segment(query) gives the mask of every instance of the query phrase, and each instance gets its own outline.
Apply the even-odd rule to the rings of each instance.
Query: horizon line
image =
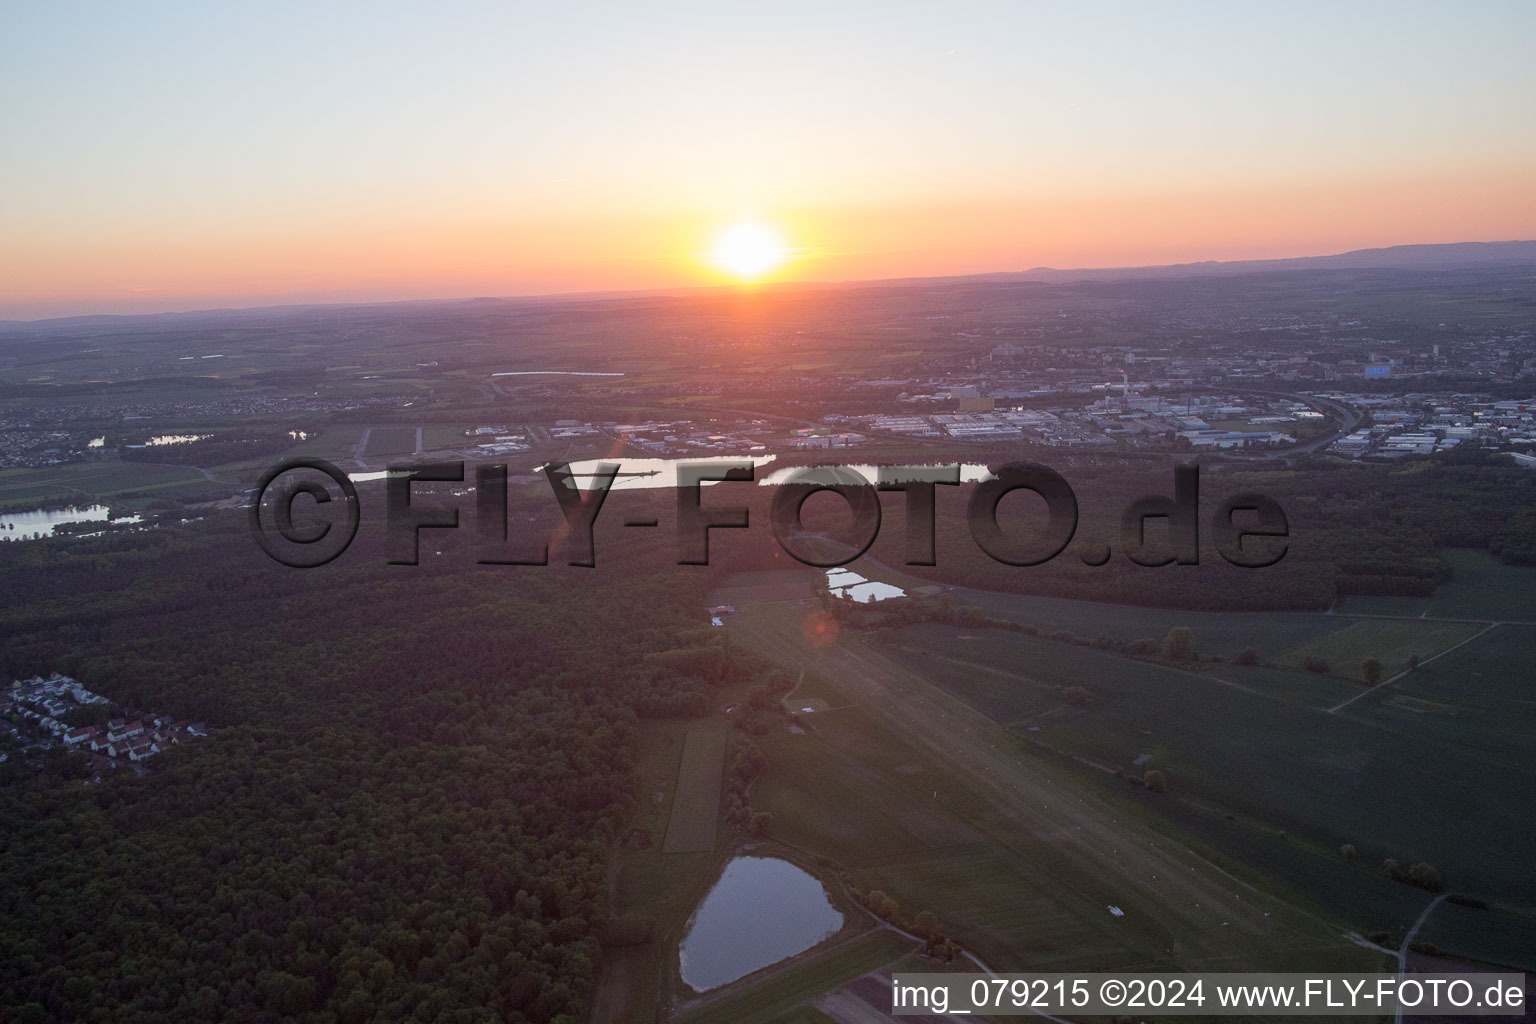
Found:
[[[636,298],[685,296],[698,293],[751,292],[791,289],[827,289],[925,282],[956,281],[1035,275],[1107,274],[1153,271],[1206,270],[1260,264],[1292,264],[1409,249],[1444,249],[1475,246],[1536,245],[1536,239],[1513,239],[1410,243],[1286,257],[1262,257],[1234,260],[1200,260],[1163,264],[1138,264],[1060,268],[1039,265],[1027,269],[824,281],[784,280],[755,283],[725,283],[630,289],[581,290],[492,295],[257,303],[249,306],[222,305],[143,312],[80,313],[24,319],[0,318],[0,328],[39,325],[53,322],[185,316],[213,314],[401,305],[460,304],[476,302],[603,301]],[[1399,266],[1394,269],[1447,269],[1441,265],[1420,268]],[[1073,282],[1040,280],[1040,284]],[[1378,269],[1393,269],[1386,264]]]

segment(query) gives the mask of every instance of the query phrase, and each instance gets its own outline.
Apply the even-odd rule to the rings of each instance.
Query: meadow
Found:
[[[409,427],[374,427],[369,434],[365,455],[369,458],[383,458],[394,455],[408,455],[415,452],[417,430]]]
[[[1281,653],[1272,660],[1277,667],[1304,671],[1309,661],[1325,664],[1329,673],[1354,681],[1365,682],[1365,662],[1373,659],[1380,663],[1381,679],[1389,678],[1405,670],[1413,657],[1423,658],[1448,649],[1473,637],[1483,628],[1482,624],[1414,619],[1363,619]]]
[[[1251,647],[1264,656],[1300,645],[1338,628],[1339,623],[1323,613],[1211,612],[1157,608],[1138,605],[1107,605],[1101,602],[981,590],[959,587],[951,591],[959,600],[976,605],[996,617],[1034,627],[1046,633],[1061,631],[1090,639],[1103,635],[1116,640],[1133,641],[1144,638],[1160,641],[1171,627],[1184,626],[1194,629],[1199,652],[1231,657]]]
[[[691,853],[663,853],[662,842],[682,785],[697,791],[708,781],[682,777],[683,751],[690,729],[685,721],[645,722],[640,731],[636,768],[639,790],[638,811],[615,857],[610,896],[610,913],[636,916],[651,923],[651,940],[642,944],[605,949],[602,980],[595,995],[593,1020],[603,1022],[655,1022],[655,1007],[664,1004],[676,970],[676,948],[695,905],[704,896],[725,859],[716,849],[722,838],[717,831],[707,849]],[[718,764],[711,778],[718,794]]]
[[[931,624],[844,632],[829,646],[809,646],[799,626],[810,606],[781,598],[771,573],[730,578],[721,589],[744,601],[732,637],[805,675],[785,706],[817,708],[799,718],[806,731],[764,737],[768,768],[753,790],[753,805],[772,812],[778,836],[848,867],[856,887],[884,890],[910,915],[927,908],[995,969],[1111,968],[1208,962],[1377,967],[1377,955],[1330,942],[1351,930],[1396,945],[1433,895],[1387,876],[1384,861],[1432,863],[1452,888],[1489,902],[1487,910],[1442,903],[1419,937],[1452,955],[1523,968],[1536,966],[1536,886],[1526,870],[1536,852],[1527,818],[1536,801],[1536,708],[1522,670],[1536,655],[1536,627],[1317,613],[1193,613],[961,590],[956,596],[1047,635]],[[1125,656],[1091,641],[1158,638],[1175,625],[1190,627],[1203,660],[1181,663]],[[1437,600],[1440,617],[1461,620],[1489,610],[1488,589],[1466,584]],[[1189,857],[1178,870],[1197,879],[1213,868],[1238,890],[1169,891],[1170,865],[1153,857]],[[1426,664],[1369,693],[1350,669],[1375,656],[1391,676],[1413,652]],[[1506,593],[1521,592],[1534,574],[1451,553]],[[1152,768],[1168,777],[1167,792],[1151,793],[1140,780]],[[1080,830],[1099,834],[1092,854],[1073,845]],[[1302,670],[1313,655],[1331,660],[1327,674]],[[1237,906],[1267,915],[1239,928]],[[1255,651],[1257,665],[1231,662],[1243,650]],[[884,567],[862,573],[904,581]],[[1218,921],[1202,914],[1225,899]],[[1103,913],[1112,901],[1127,917]]]
[[[836,940],[818,955],[780,970],[767,972],[764,977],[733,989],[724,997],[673,1018],[680,1024],[761,1024],[772,1021],[813,1021],[827,1019],[812,1008],[797,1005],[904,956],[914,948],[913,941],[887,929],[874,929],[844,940]]]
[[[1523,823],[1536,802],[1530,740],[1504,729],[1504,756],[1484,743],[1485,731],[1502,729],[1486,716],[1432,715],[1390,703],[1397,694],[1386,688],[1338,713],[1251,686],[1223,667],[1197,672],[1122,658],[1107,653],[1035,638],[925,625],[898,631],[891,642],[918,660],[949,662],[928,677],[1030,741],[1083,759],[1108,771],[1138,777],[1149,769],[1164,771],[1178,796],[1253,820],[1288,842],[1311,842],[1336,857],[1340,844],[1353,843],[1367,860],[1429,861],[1457,887],[1528,902],[1536,899],[1536,884],[1524,869],[1532,849]],[[1430,682],[1465,673],[1484,645],[1521,644],[1523,633],[1470,644],[1422,671]],[[1511,705],[1513,680],[1505,675],[1501,705]],[[1436,691],[1449,709],[1460,709],[1443,687]]]
[[[715,847],[721,799],[721,772],[728,739],[726,729],[716,726],[702,725],[688,729],[679,764],[678,776],[662,848],[667,853],[707,852]]]
[[[1407,597],[1343,595],[1333,608],[1336,614],[1446,617],[1490,621],[1515,621],[1536,622],[1536,588],[1531,585],[1531,569],[1503,564],[1487,551],[1459,548],[1440,550],[1440,557],[1451,565],[1455,576],[1428,597]]]
[[[1255,872],[1236,879],[1155,827],[1155,816],[1085,772],[1082,765],[1040,750],[927,680],[927,669],[904,651],[873,647],[845,633],[836,644],[816,649],[797,642],[802,609],[793,605],[755,606],[733,623],[733,636],[763,653],[793,654],[818,682],[808,692],[827,694],[829,710],[800,716],[806,731],[763,738],[769,768],[754,787],[753,803],[773,813],[777,835],[848,867],[858,888],[882,890],[897,900],[906,916],[931,909],[967,947],[996,969],[1119,968],[1232,963],[1373,965],[1375,959],[1339,940],[1337,928],[1312,911],[1299,911],[1260,886]]]
[[[205,489],[210,486],[204,476],[193,468],[103,459],[43,468],[11,468],[0,470],[0,507],[22,508],[35,507],[38,503],[84,495],[94,500],[151,498],[163,493]]]

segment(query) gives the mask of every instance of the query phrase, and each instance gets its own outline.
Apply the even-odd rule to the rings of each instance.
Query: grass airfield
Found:
[[[1417,937],[1465,960],[1530,969],[1536,965],[1536,886],[1527,875],[1534,849],[1527,818],[1536,805],[1536,700],[1519,669],[1536,657],[1536,627],[1485,618],[1487,593],[1521,593],[1532,575],[1452,552],[1484,575],[1468,607],[1449,599],[1417,613],[1192,613],[970,591],[956,593],[997,617],[1030,623],[1058,637],[923,623],[892,629],[844,630],[825,647],[807,642],[806,573],[743,573],[720,586],[740,612],[728,621],[733,640],[804,676],[787,700],[804,729],[758,737],[768,767],[752,788],[752,807],[772,813],[776,840],[847,872],[854,887],[889,893],[907,917],[930,909],[962,944],[992,970],[1390,970],[1392,959],[1361,943],[1365,934],[1393,949],[1435,895],[1388,878],[1382,860],[1428,860],[1444,873],[1448,887],[1488,901],[1485,910],[1441,902]],[[679,1019],[693,1023],[840,1020],[885,972],[914,954],[887,929],[864,920],[858,933],[692,1003]],[[666,957],[733,842],[722,824],[713,855],[647,853],[646,886],[654,907],[677,907],[647,977],[668,986]],[[1126,657],[1067,636],[1155,637],[1175,625],[1189,625],[1206,660],[1184,666]],[[1370,656],[1385,663],[1387,683],[1369,691],[1348,667]],[[1307,654],[1328,651],[1340,662],[1324,674],[1301,670]],[[1169,792],[1152,794],[1138,780],[1151,767],[1167,772]],[[673,771],[681,761],[686,728],[670,740]],[[1423,667],[1392,678],[1409,653],[1419,653]],[[898,573],[855,566],[864,575],[906,584]],[[1252,647],[1261,664],[1237,666],[1229,658]],[[1339,851],[1346,841],[1360,851],[1352,864]],[[702,791],[678,777],[677,793]]]
[[[1346,962],[1369,970],[1377,957],[1347,943],[1331,922],[1298,910],[1158,833],[1134,805],[1110,802],[1085,783],[1078,765],[1039,755],[1005,727],[926,678],[898,650],[884,651],[845,632],[832,646],[809,649],[801,637],[802,606],[753,607],[732,623],[734,638],[767,654],[797,650],[829,696],[830,710],[807,716],[807,734],[774,736],[761,743],[770,765],[753,798],[773,814],[780,833],[851,868],[863,888],[884,888],[910,913],[931,909],[987,964],[999,970],[1202,968],[1216,970],[1253,962],[1298,969]]]

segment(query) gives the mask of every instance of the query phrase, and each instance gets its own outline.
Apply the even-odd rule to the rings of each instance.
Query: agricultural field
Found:
[[[688,729],[679,764],[677,781],[662,849],[668,853],[704,852],[714,849],[717,838],[723,761],[729,736],[725,729],[717,726],[701,725]]]
[[[811,1006],[801,1005],[780,1016],[774,1018],[769,1024],[837,1024],[832,1018]]]
[[[1498,626],[1440,659],[1349,705],[1348,716],[1450,747],[1472,749],[1500,770],[1519,774],[1531,771],[1533,739],[1536,735],[1536,681],[1531,681],[1529,668],[1536,660],[1536,627]],[[1534,807],[1536,795],[1528,791],[1526,808]]]
[[[1108,606],[1099,602],[961,588],[952,589],[955,596],[966,603],[976,605],[995,617],[1035,627],[1047,633],[1061,631],[1092,639],[1102,634],[1114,640],[1162,639],[1170,628],[1185,626],[1194,630],[1199,652],[1231,657],[1250,647],[1266,658],[1340,628],[1336,618],[1319,613],[1219,612],[1198,612],[1131,605]]]
[[[1214,614],[1117,607],[1008,594],[954,593],[996,616],[1062,636],[924,623],[872,631],[845,630],[827,647],[809,646],[800,627],[810,605],[778,596],[773,573],[757,573],[724,582],[741,611],[730,623],[733,639],[804,674],[787,700],[804,729],[761,738],[768,767],[753,789],[753,806],[773,814],[776,836],[847,868],[856,887],[892,895],[907,916],[927,908],[994,969],[1155,969],[1160,965],[1264,963],[1369,970],[1384,966],[1378,954],[1336,942],[1350,930],[1396,944],[1434,896],[1386,876],[1383,860],[1432,863],[1454,888],[1492,904],[1485,910],[1441,903],[1420,937],[1451,955],[1519,967],[1536,966],[1536,886],[1526,870],[1534,853],[1528,819],[1536,800],[1536,699],[1521,674],[1536,656],[1536,627],[1311,613]],[[1089,643],[1099,622],[1112,639],[1156,638],[1177,625],[1193,628],[1202,661],[1139,660]],[[1346,667],[1375,656],[1389,677],[1419,653],[1424,666],[1370,692]],[[1514,590],[1530,574],[1468,561]],[[1140,781],[1154,767],[1168,778],[1167,792],[1153,793]],[[1330,674],[1301,670],[1309,655],[1330,660]],[[1442,608],[1466,608],[1467,589],[1442,598]],[[1259,664],[1233,664],[1235,652],[1252,649]]]
[[[1391,698],[1389,687],[1337,714],[1238,685],[1223,669],[1199,673],[1014,634],[999,634],[988,643],[965,642],[953,627],[918,626],[897,632],[891,643],[912,660],[947,660],[948,667],[929,676],[1023,738],[1114,772],[1138,776],[1150,768],[1164,771],[1181,797],[1254,819],[1277,835],[1336,851],[1346,841],[1381,858],[1431,862],[1458,886],[1520,900],[1536,900],[1536,885],[1524,870],[1530,849],[1522,822],[1536,803],[1531,740],[1525,739],[1523,761],[1513,764],[1488,752],[1476,730],[1418,730],[1421,714],[1378,704]],[[1466,647],[1436,664],[1451,672]],[[988,682],[981,694],[956,667]],[[1475,847],[1467,842],[1468,825],[1475,821],[1480,834]],[[1505,676],[1504,703],[1519,696]],[[1018,697],[1010,702],[1005,695],[1010,681]],[[1506,733],[1506,748],[1523,741]]]
[[[760,979],[730,990],[725,996],[674,1018],[680,1024],[763,1024],[774,1021],[810,1022],[829,1019],[812,1008],[795,1006],[911,953],[916,943],[888,929],[877,928],[844,940],[835,940],[817,955],[768,972]]]
[[[322,458],[332,461],[349,460],[354,456],[365,427],[351,423],[327,424],[308,431],[309,436],[292,450],[291,454]]]
[[[1422,940],[1442,950],[1454,950],[1471,960],[1486,963],[1509,962],[1508,951],[1512,949],[1536,950],[1536,914],[1529,908],[1476,908],[1447,903],[1437,909],[1420,933]],[[1529,956],[1510,965],[1528,972],[1536,971],[1536,957]]]
[[[602,982],[597,993],[593,1019],[600,1022],[655,1021],[653,1006],[661,997],[676,966],[676,946],[694,906],[703,898],[725,859],[712,848],[697,853],[664,853],[661,843],[677,799],[683,751],[690,728],[683,722],[646,722],[640,731],[637,767],[641,808],[617,855],[612,894],[612,913],[638,915],[653,922],[652,941],[641,945],[605,950]]]
[[[1284,669],[1304,670],[1309,661],[1316,660],[1326,665],[1328,673],[1358,682],[1365,682],[1363,666],[1368,659],[1376,659],[1382,667],[1381,679],[1389,678],[1405,670],[1411,657],[1427,658],[1470,639],[1484,628],[1481,624],[1427,620],[1363,619],[1279,654],[1273,658],[1273,664]]]
[[[1445,549],[1438,554],[1453,568],[1454,577],[1428,597],[1341,596],[1333,609],[1336,614],[1419,616],[1468,619],[1479,621],[1513,621],[1536,622],[1536,586],[1532,585],[1533,569],[1503,564],[1487,551],[1464,549]]]
[[[829,711],[800,716],[806,731],[765,737],[761,742],[769,767],[754,788],[753,803],[774,814],[776,834],[849,868],[858,887],[885,891],[909,914],[929,908],[980,958],[999,969],[1108,968],[1229,963],[1240,955],[1265,964],[1374,964],[1374,958],[1340,940],[1338,927],[1214,866],[1156,828],[1143,808],[1104,788],[1080,764],[1044,753],[926,679],[927,670],[904,651],[886,651],[846,634],[834,645],[813,649],[801,642],[799,605],[754,606],[732,624],[733,636],[754,649],[805,664],[835,692]],[[1124,909],[1120,919],[1106,910],[1110,904]]]
[[[457,447],[470,443],[470,439],[466,437],[464,431],[471,428],[464,426],[447,426],[439,424],[424,426],[424,448],[428,450]]]
[[[123,495],[151,498],[163,493],[189,489],[202,490],[211,486],[203,475],[194,468],[112,460],[94,460],[46,468],[11,468],[0,470],[0,507],[20,508],[55,499],[69,498],[81,493],[95,500],[113,499]]]
[[[365,454],[367,458],[385,458],[389,456],[413,454],[417,449],[417,430],[412,427],[374,427],[368,435]]]

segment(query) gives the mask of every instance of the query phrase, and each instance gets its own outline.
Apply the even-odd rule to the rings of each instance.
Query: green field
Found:
[[[1505,964],[1528,972],[1536,971],[1536,940],[1536,915],[1528,907],[1517,913],[1498,908],[1478,909],[1447,902],[1436,909],[1419,934],[1419,938],[1444,950],[1455,950],[1460,955],[1476,961],[1495,964]],[[1525,950],[1524,958],[1510,959],[1510,950]]]
[[[309,431],[309,436],[293,450],[293,454],[324,458],[333,461],[351,459],[355,454],[357,446],[362,437],[364,428],[354,424],[344,423],[326,425]]]
[[[180,490],[202,490],[216,487],[194,468],[112,460],[73,462],[63,466],[34,469],[14,468],[0,470],[0,507],[25,507],[47,500],[70,497],[81,492],[94,499],[107,499],[124,495],[153,497],[159,493]]]
[[[1482,621],[1515,621],[1536,622],[1536,569],[1503,564],[1487,551],[1464,549],[1445,549],[1438,554],[1453,567],[1454,575],[1451,581],[1441,586],[1430,597],[1340,596],[1334,610],[1337,614],[1373,614],[1475,619]]]
[[[654,1006],[660,1004],[676,970],[676,946],[694,907],[718,876],[723,858],[712,851],[699,853],[663,853],[661,841],[677,796],[677,783],[688,727],[686,722],[647,722],[641,726],[637,765],[640,798],[636,817],[619,850],[610,912],[636,914],[654,922],[652,942],[604,951],[601,982],[595,999],[594,1022],[654,1022]]]
[[[1361,684],[1346,681],[1337,676],[1278,668],[1270,665],[1258,665],[1248,666],[1228,664],[1204,670],[1210,675],[1225,679],[1241,687],[1288,702],[1326,710],[1363,692]]]
[[[1177,799],[1237,818],[1293,847],[1310,847],[1328,860],[1341,843],[1352,842],[1376,864],[1384,857],[1432,862],[1457,886],[1521,901],[1536,900],[1536,885],[1523,868],[1529,861],[1528,829],[1522,824],[1536,802],[1531,715],[1525,684],[1506,670],[1532,654],[1530,629],[1512,627],[1498,642],[1478,640],[1408,678],[1413,688],[1399,691],[1466,712],[1431,715],[1392,703],[1399,687],[1387,687],[1340,714],[1248,687],[1239,673],[1191,673],[1043,640],[998,633],[985,642],[959,640],[964,630],[918,625],[898,632],[890,642],[900,654],[924,663],[923,674],[1028,741],[1134,777],[1153,767],[1167,772]],[[1467,676],[1469,664],[1489,663],[1475,700],[1447,683]],[[1069,685],[1089,692],[1092,703],[1076,707],[1063,695]]]
[[[416,450],[416,429],[412,427],[392,427],[374,427],[369,435],[365,453],[365,457],[371,458],[413,454]]]
[[[1193,629],[1200,653],[1230,656],[1251,647],[1265,658],[1337,629],[1342,624],[1335,618],[1320,613],[1204,612],[1125,605],[1108,605],[1091,601],[956,588],[952,593],[967,603],[974,604],[997,617],[1035,627],[1047,633],[1063,631],[1090,639],[1102,634],[1114,640],[1161,639],[1170,628],[1182,626]]]
[[[876,929],[836,944],[815,956],[769,973],[762,979],[732,990],[725,997],[674,1018],[681,1024],[757,1024],[773,1020],[796,1006],[844,983],[894,961],[913,950],[914,942],[887,929]],[[810,1017],[790,1017],[791,1021],[825,1019],[820,1014]]]
[[[467,427],[461,426],[447,426],[434,424],[424,427],[424,448],[428,450],[452,447],[458,447],[470,443],[470,439],[466,437],[464,432]]]
[[[1270,965],[1375,964],[1338,940],[1336,927],[1251,883],[1253,871],[1236,879],[1151,825],[1155,815],[1136,801],[1142,790],[1106,791],[1094,772],[1039,750],[926,680],[928,669],[905,651],[874,648],[847,634],[833,646],[810,650],[799,639],[798,608],[783,605],[753,607],[732,625],[733,637],[763,653],[803,660],[829,688],[833,709],[803,718],[808,733],[772,735],[760,741],[769,766],[754,788],[753,803],[773,813],[776,834],[849,868],[858,887],[886,891],[908,916],[931,909],[965,945],[998,969],[1193,967],[1241,961]],[[1123,919],[1108,913],[1110,904],[1124,909]]]
[[[773,1019],[769,1024],[837,1024],[833,1019],[811,1006],[801,1005]]]
[[[1309,658],[1320,658],[1328,664],[1328,673],[1364,683],[1363,662],[1373,658],[1382,663],[1382,679],[1389,678],[1406,669],[1410,656],[1418,655],[1422,661],[1468,639],[1484,628],[1479,624],[1422,620],[1364,619],[1284,652],[1272,660],[1278,667],[1301,670]]]
[[[716,845],[721,794],[721,775],[728,734],[722,727],[698,726],[688,730],[679,765],[677,783],[662,849],[669,854],[712,851]]]
[[[1191,613],[961,591],[994,616],[1077,637],[1157,638],[1174,626],[1190,626],[1205,660],[1181,665],[1135,659],[1065,638],[928,623],[871,632],[847,629],[830,647],[810,648],[800,629],[805,581],[792,572],[735,575],[713,594],[732,597],[731,639],[802,676],[785,705],[816,707],[798,718],[803,732],[775,731],[756,740],[767,762],[751,793],[752,808],[772,814],[775,839],[836,866],[857,890],[884,890],[908,917],[930,909],[964,946],[996,970],[1170,969],[1380,970],[1383,957],[1343,940],[1349,930],[1397,942],[1434,896],[1385,876],[1383,859],[1432,862],[1452,886],[1513,909],[1479,911],[1442,903],[1420,936],[1450,954],[1519,967],[1536,962],[1536,880],[1530,877],[1529,811],[1536,806],[1536,697],[1522,669],[1536,659],[1536,628],[1427,620],[1374,619],[1315,613]],[[647,723],[642,758],[642,830],[661,841],[623,856],[616,907],[656,914],[658,940],[642,950],[605,953],[603,1022],[638,1019],[617,1007],[630,993],[675,991],[676,941],[730,851],[717,847],[720,767],[728,734],[718,717],[702,723]],[[905,953],[877,946],[882,930],[844,939],[699,1002],[684,997],[680,1020],[822,1021],[815,999]],[[1427,657],[1467,643],[1368,694],[1348,669],[1373,656],[1392,674],[1412,652]],[[1150,767],[1167,773],[1170,791],[1154,795],[1138,782]],[[1327,675],[1299,670],[1313,654],[1331,661]],[[1237,666],[1229,658],[1251,647],[1262,663]],[[1343,842],[1359,849],[1354,863],[1339,855]],[[1525,577],[1491,567],[1508,584]]]
[[[886,890],[908,914],[931,909],[986,960],[1018,968],[1199,961],[1209,920],[1176,920],[1165,894],[1107,882],[1148,850],[1125,840],[1112,864],[1064,863],[1064,849],[1078,828],[1104,827],[1103,818],[1150,829],[1172,848],[1190,850],[1280,903],[1336,921],[1334,929],[1402,934],[1432,896],[1385,876],[1383,859],[1434,864],[1452,887],[1520,908],[1536,904],[1528,820],[1536,795],[1536,689],[1524,682],[1536,653],[1536,628],[1457,622],[1378,620],[1311,613],[1197,614],[989,593],[979,602],[994,616],[1082,636],[1155,636],[1175,624],[1193,627],[1200,652],[1262,651],[1260,665],[1200,662],[1184,667],[1133,659],[1086,645],[1007,631],[923,624],[874,632],[846,631],[830,648],[807,648],[796,628],[804,609],[788,603],[747,606],[732,624],[732,636],[808,676],[790,703],[815,693],[833,709],[802,717],[809,734],[766,737],[769,770],[754,789],[753,803],[773,813],[777,834],[850,867],[857,886]],[[1069,801],[1101,802],[1098,813],[1054,825],[1013,816],[1009,801],[963,769],[970,760],[1020,795],[1044,782]],[[1499,941],[1440,943],[1450,952],[1487,958],[1490,948],[1521,964],[1536,956],[1536,933],[1519,914],[1497,919]],[[1269,964],[1321,954],[1298,922],[1287,937],[1254,938],[1245,962]],[[1450,652],[1368,695],[1345,667],[1377,656],[1391,675],[1412,654]],[[1170,792],[1152,795],[1138,782],[1151,767],[1167,773]],[[1309,653],[1330,659],[1338,676],[1294,669]],[[1109,901],[1127,910],[1126,919],[1099,918]],[[1339,855],[1344,842],[1360,851],[1352,864]],[[1059,805],[1046,799],[1038,810],[1050,818]],[[1506,582],[1524,577],[1495,566]]]
[[[1536,683],[1530,679],[1530,666],[1536,662],[1536,627],[1505,626],[1496,628],[1445,657],[1350,705],[1347,715],[1452,748],[1474,749],[1484,759],[1519,778],[1531,772],[1533,739],[1536,735]],[[1536,807],[1536,791],[1526,790],[1527,808]],[[1482,786],[1467,797],[1479,800]]]

